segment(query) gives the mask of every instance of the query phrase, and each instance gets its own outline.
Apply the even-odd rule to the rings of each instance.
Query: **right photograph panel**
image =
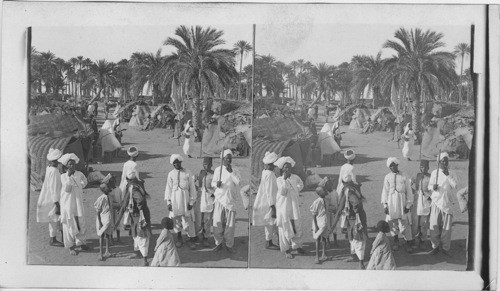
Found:
[[[474,48],[472,23],[457,25],[411,24],[342,24],[284,23],[255,26],[254,95],[252,134],[252,192],[250,204],[250,268],[296,268],[411,270],[467,270],[467,238],[470,227],[469,170],[474,131],[476,102],[471,69],[471,56]],[[431,14],[441,11],[446,18],[446,7],[428,6]]]

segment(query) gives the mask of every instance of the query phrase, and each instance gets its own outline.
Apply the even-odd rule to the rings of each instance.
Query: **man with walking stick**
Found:
[[[451,244],[452,221],[451,200],[452,198],[451,189],[455,189],[457,184],[457,177],[455,173],[448,170],[449,160],[449,155],[445,152],[440,152],[437,158],[438,164],[438,168],[431,173],[428,189],[432,191],[431,198],[432,199],[430,215],[430,234],[432,246],[432,250],[428,253],[433,255],[439,253],[439,246],[441,245],[443,253],[448,256],[451,256],[449,252]]]
[[[235,220],[236,216],[236,198],[239,191],[239,186],[241,178],[239,172],[231,167],[232,157],[232,152],[230,149],[222,150],[221,161],[222,159],[222,164],[214,170],[214,176],[212,180],[212,186],[216,188],[214,192],[215,199],[214,203],[213,224],[214,230],[213,228],[215,243],[216,245],[213,251],[218,251],[222,249],[224,243],[227,251],[234,253],[233,247],[234,245]]]

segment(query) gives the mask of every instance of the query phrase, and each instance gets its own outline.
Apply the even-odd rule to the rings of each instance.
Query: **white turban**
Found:
[[[263,163],[266,164],[270,164],[275,162],[278,158],[277,154],[273,152],[266,152],[264,157],[263,159]]]
[[[446,152],[441,152],[440,155],[437,156],[437,160],[438,162],[442,160],[446,157],[449,159],[449,154]]]
[[[170,159],[170,163],[173,164],[175,160],[177,160],[181,162],[183,161],[183,159],[181,155],[177,154],[172,154],[174,155],[171,155]]]
[[[62,155],[62,152],[58,149],[56,149],[50,148],[47,155],[47,159],[50,161],[54,161],[59,159]]]
[[[394,163],[398,165],[400,164],[400,161],[395,157],[389,157],[387,161],[387,167],[390,167],[391,164]]]
[[[58,161],[59,162],[62,164],[66,166],[70,160],[74,160],[76,165],[77,164],[79,163],[79,158],[73,153],[69,153],[67,154],[61,155],[63,156],[59,158]]]
[[[224,150],[221,154],[223,155],[221,157],[223,158],[227,156],[227,155],[231,155],[233,154],[231,150],[232,149],[228,149]]]
[[[286,156],[287,157],[283,157],[279,158],[275,163],[274,161],[274,165],[281,169],[282,169],[285,164],[286,163],[290,163],[292,167],[295,165],[295,161],[290,157]]]
[[[356,156],[354,151],[352,150],[348,150],[344,153],[344,157],[348,160],[354,160]]]
[[[137,147],[131,147],[127,149],[127,154],[131,157],[137,157],[139,153],[139,149],[138,151]]]

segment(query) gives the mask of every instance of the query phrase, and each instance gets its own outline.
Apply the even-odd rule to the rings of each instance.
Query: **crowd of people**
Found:
[[[212,170],[212,158],[207,157],[203,159],[203,168],[197,175],[182,166],[183,156],[176,154],[170,155],[170,163],[173,167],[167,177],[164,199],[166,203],[165,216],[161,221],[162,231],[157,240],[151,266],[177,266],[181,263],[177,250],[186,243],[192,251],[197,248],[195,242],[201,240],[203,247],[210,247],[208,239],[213,232],[214,242],[213,251],[219,251],[224,248],[230,253],[234,253],[234,241],[237,193],[239,193],[241,176],[238,170],[232,167],[232,150],[226,149],[221,153],[222,165]],[[101,181],[99,187],[102,194],[93,204],[96,211],[96,235],[99,239],[99,261],[115,256],[109,250],[110,241],[120,242],[120,231],[126,231],[133,239],[134,254],[129,258],[143,258],[144,265],[148,265],[149,244],[152,238],[150,210],[148,206],[149,195],[146,190],[145,181],[140,178],[140,171],[136,162],[139,152],[137,147],[131,146],[127,151],[129,159],[123,166],[122,174],[119,185],[113,175],[109,174]],[[89,182],[84,174],[74,168],[80,160],[74,153],[63,154],[59,149],[50,149],[47,158],[49,163],[37,205],[37,223],[49,223],[49,246],[64,246],[72,256],[89,249],[87,244],[89,216],[85,211],[83,199],[83,190]],[[62,241],[57,240],[58,231],[61,231]],[[62,164],[63,174],[58,169],[58,164]],[[197,231],[195,224],[201,225],[201,230]],[[187,238],[183,239],[182,233],[187,233]]]
[[[441,252],[450,257],[451,234],[453,217],[451,210],[453,197],[452,192],[457,186],[457,175],[449,169],[449,154],[443,151],[437,158],[438,168],[429,173],[429,161],[422,160],[420,164],[420,173],[411,178],[399,169],[400,161],[394,157],[389,157],[386,163],[389,173],[385,176],[381,189],[381,210],[386,214],[386,219],[377,223],[377,235],[372,245],[370,261],[365,265],[365,251],[368,239],[368,218],[362,206],[366,200],[361,191],[361,184],[356,180],[355,167],[356,153],[350,149],[344,155],[346,162],[340,169],[336,189],[332,178],[326,177],[320,182],[315,190],[318,197],[311,205],[309,209],[312,215],[311,228],[313,238],[316,242],[316,250],[315,263],[319,264],[332,258],[326,256],[325,247],[331,243],[336,247],[338,230],[344,233],[350,244],[350,257],[347,262],[359,262],[360,269],[395,269],[396,265],[392,251],[398,251],[402,244],[406,252],[411,253],[417,249],[426,250],[431,255]],[[265,249],[279,250],[289,259],[305,253],[302,246],[305,228],[302,224],[302,214],[299,205],[299,193],[304,187],[301,179],[291,172],[295,162],[292,157],[286,156],[279,157],[275,152],[267,152],[262,161],[265,165],[253,207],[252,221],[254,226],[264,226],[265,238]],[[386,235],[392,235],[392,242]],[[273,243],[275,236],[277,244]]]

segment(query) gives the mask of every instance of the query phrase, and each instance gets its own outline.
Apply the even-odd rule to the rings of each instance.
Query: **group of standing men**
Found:
[[[197,218],[201,213],[201,236],[205,247],[209,246],[208,239],[212,228],[215,241],[214,251],[218,251],[225,247],[230,253],[234,253],[234,238],[236,218],[236,200],[241,178],[238,170],[232,168],[232,151],[228,149],[221,153],[223,164],[212,171],[212,158],[205,158],[203,162],[204,169],[196,176],[182,166],[183,156],[175,154],[171,155],[170,162],[175,168],[168,174],[164,198],[168,205],[165,214],[174,221],[174,231],[177,235],[176,247],[181,247],[184,243],[182,237],[182,231],[186,232],[188,237],[187,242],[190,249],[196,249],[194,242],[198,240],[195,225]],[[37,222],[49,224],[49,246],[63,246],[69,249],[71,255],[77,255],[77,250],[88,250],[86,242],[85,212],[83,198],[83,189],[88,184],[85,175],[74,168],[80,159],[73,153],[63,155],[59,149],[50,149],[47,157],[49,164],[37,205]],[[150,198],[140,177],[137,161],[139,154],[137,147],[131,147],[126,151],[130,158],[124,165],[120,183],[117,188],[109,176],[101,183],[101,190],[109,199],[99,197],[95,205],[97,211],[96,230],[101,238],[102,233],[111,234],[116,230],[118,242],[121,229],[129,231],[134,241],[134,253],[131,257],[144,257],[144,265],[149,265],[147,260],[151,235],[151,214],[147,202]],[[101,218],[103,204],[107,204],[106,211],[111,212],[110,219],[103,222]],[[58,231],[62,231],[63,243],[59,242],[56,238]],[[58,168],[59,163],[63,165],[63,175]],[[102,203],[103,198],[107,203]]]
[[[449,170],[449,155],[444,151],[437,156],[438,168],[429,173],[429,161],[421,161],[420,172],[414,179],[410,179],[405,173],[399,170],[400,161],[394,157],[389,157],[386,164],[390,171],[384,178],[381,197],[382,206],[394,240],[392,246],[393,251],[398,251],[400,235],[406,241],[405,250],[410,253],[418,247],[426,249],[428,230],[432,248],[428,254],[435,254],[441,250],[446,255],[450,256],[452,219],[451,202],[453,198],[451,191],[457,186],[457,175]],[[267,152],[263,160],[265,165],[253,208],[253,226],[265,226],[266,249],[280,249],[289,258],[293,258],[291,251],[303,252],[302,245],[301,218],[298,195],[304,186],[299,177],[290,172],[295,163],[291,157],[279,157],[274,153]],[[338,219],[343,232],[347,231],[348,209],[353,201],[347,192],[357,193],[354,198],[357,210],[352,223],[355,227],[354,233],[366,232],[366,215],[361,215],[364,198],[361,194],[361,184],[357,182],[354,170],[355,152],[348,149],[344,155],[347,161],[340,169],[338,184],[336,190],[325,188],[325,182],[315,191],[319,194],[326,192],[326,197],[322,194],[328,212],[335,212],[327,218],[329,224],[327,235],[332,234],[336,243],[336,226]],[[360,261],[363,269],[363,264],[367,235],[349,236],[352,258],[347,261]],[[279,247],[273,244],[272,239],[274,234],[278,235]],[[281,170],[278,178],[274,171],[275,166]],[[317,210],[312,214],[317,215]]]

